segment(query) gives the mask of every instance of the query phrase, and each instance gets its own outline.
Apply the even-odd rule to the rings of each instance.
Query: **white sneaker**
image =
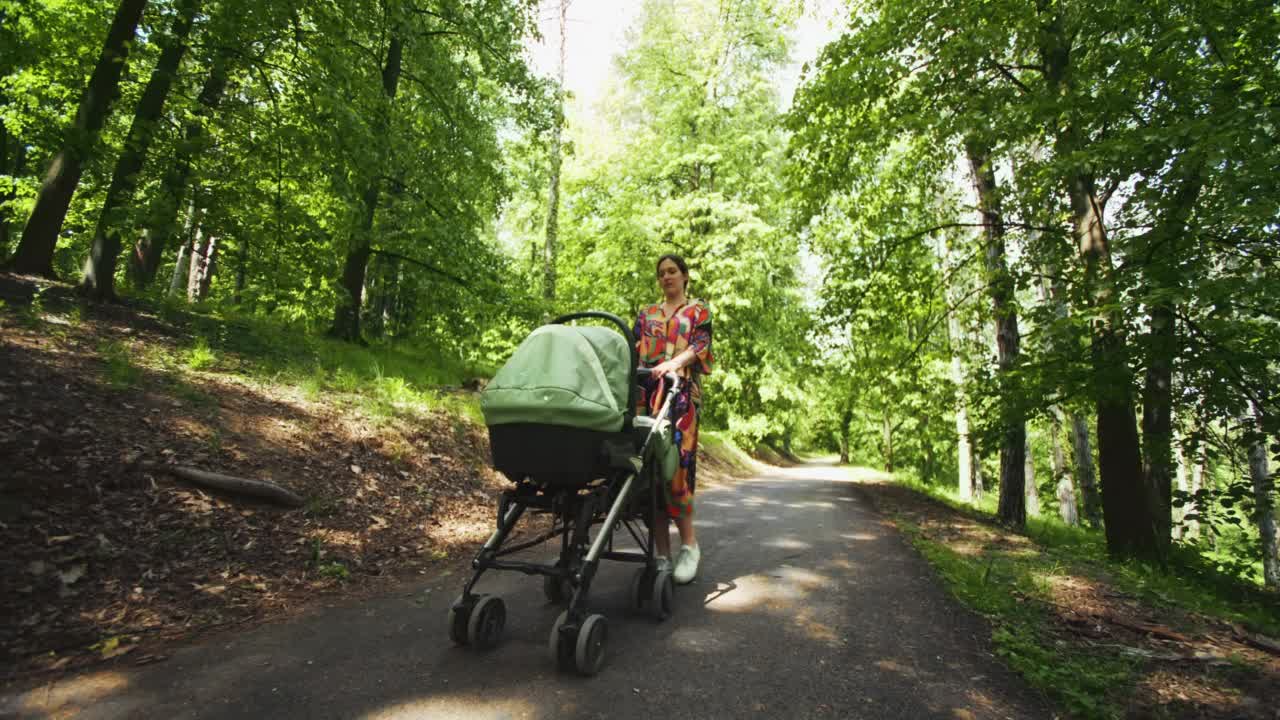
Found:
[[[676,557],[673,575],[674,582],[678,584],[687,584],[693,580],[697,573],[700,557],[700,551],[697,545],[690,546],[686,545],[681,548]]]
[[[671,562],[669,558],[665,556],[658,556],[656,560],[656,570],[659,572],[666,571],[671,572]]]

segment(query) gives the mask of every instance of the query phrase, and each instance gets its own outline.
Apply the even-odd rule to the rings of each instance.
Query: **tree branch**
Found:
[[[394,258],[411,264],[443,277],[452,281],[462,287],[471,290],[470,284],[457,276],[422,261],[397,253],[380,249],[371,249],[370,254]]]

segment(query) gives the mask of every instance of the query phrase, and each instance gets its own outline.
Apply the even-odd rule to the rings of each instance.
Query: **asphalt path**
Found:
[[[867,503],[850,470],[807,464],[698,493],[696,519],[704,561],[696,582],[677,589],[674,616],[662,624],[628,611],[627,592],[633,565],[604,562],[593,586],[591,609],[610,620],[606,665],[594,679],[559,673],[547,657],[548,634],[560,609],[543,599],[540,578],[513,573],[489,573],[477,589],[504,597],[508,614],[504,639],[496,649],[481,653],[451,645],[446,628],[447,610],[465,580],[457,574],[434,578],[410,594],[320,612],[178,651],[165,663],[119,672],[98,673],[0,701],[0,717],[159,718],[349,718],[387,720],[413,718],[722,718],[1053,718],[1048,704],[990,656],[988,626],[950,599],[927,565]]]

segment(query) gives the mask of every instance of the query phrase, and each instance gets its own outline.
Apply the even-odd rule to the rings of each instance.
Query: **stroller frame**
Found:
[[[472,592],[483,574],[490,570],[511,571],[544,576],[543,589],[548,601],[568,604],[551,630],[548,650],[558,669],[593,676],[603,665],[608,625],[604,615],[588,613],[588,596],[601,559],[641,564],[631,578],[630,606],[662,622],[672,613],[674,585],[670,570],[657,563],[655,533],[668,531],[666,522],[659,523],[658,482],[649,482],[647,507],[639,508],[645,452],[666,419],[681,380],[674,373],[666,376],[671,384],[656,415],[651,418],[635,415],[636,383],[649,372],[639,367],[635,339],[621,318],[604,312],[588,311],[557,317],[551,324],[565,324],[586,318],[607,320],[620,329],[630,348],[630,383],[622,431],[615,436],[631,440],[625,464],[614,457],[604,478],[594,477],[586,482],[548,482],[546,478],[517,477],[513,488],[501,492],[497,510],[497,527],[471,562],[474,573],[449,611],[449,634],[455,644],[486,650],[498,644],[505,624],[506,610],[501,597]],[[526,511],[552,514],[552,528],[526,541],[505,545]],[[557,538],[561,538],[559,558],[554,565],[503,558]],[[624,528],[643,552],[615,550],[614,537],[619,528]],[[599,529],[593,538],[590,530],[598,525]]]

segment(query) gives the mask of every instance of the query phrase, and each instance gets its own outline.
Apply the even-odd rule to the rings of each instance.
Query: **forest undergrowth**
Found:
[[[1280,597],[1194,566],[1166,569],[1109,560],[1099,533],[1066,526],[1052,518],[1032,518],[1024,535],[1001,526],[992,513],[958,501],[946,491],[902,476],[891,482],[886,476],[860,485],[870,500],[895,523],[920,554],[928,560],[957,600],[991,621],[993,650],[1003,661],[1076,718],[1273,718],[1280,690]],[[1190,554],[1178,563],[1205,563]]]

